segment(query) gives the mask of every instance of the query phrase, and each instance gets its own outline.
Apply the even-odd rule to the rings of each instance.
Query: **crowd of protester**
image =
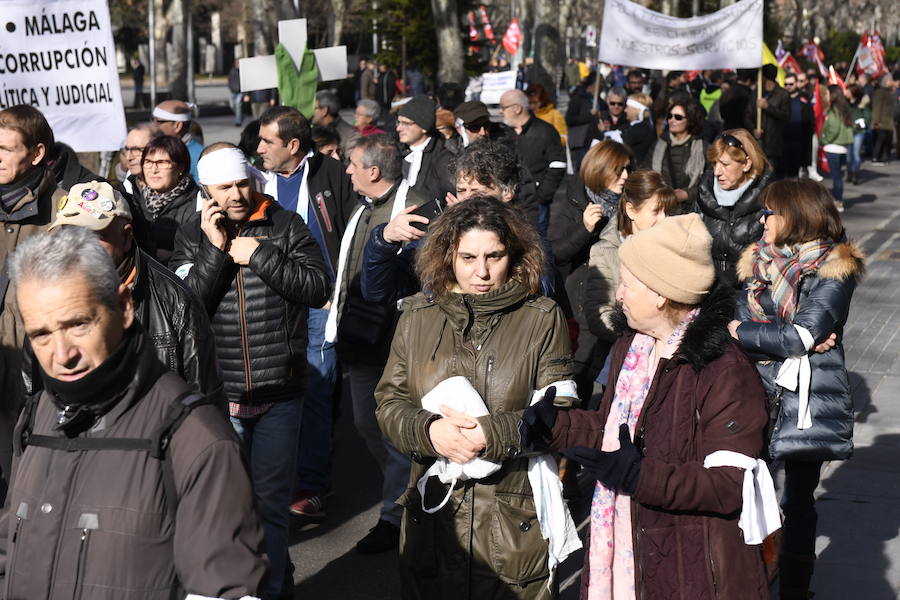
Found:
[[[83,168],[35,108],[20,105],[0,111],[0,217],[4,221],[0,459],[8,495],[0,527],[6,597],[44,598],[39,581],[91,598],[210,597],[292,598],[292,566],[288,550],[290,518],[327,519],[335,403],[349,396],[353,423],[383,475],[379,520],[356,547],[363,555],[399,550],[403,598],[553,598],[557,593],[556,566],[581,545],[565,502],[585,479],[593,485],[581,598],[765,597],[776,574],[783,600],[807,598],[815,560],[815,493],[823,461],[846,459],[852,450],[852,406],[840,342],[854,289],[864,274],[863,257],[841,226],[844,182],[859,183],[868,145],[875,167],[889,159],[897,90],[893,77],[819,88],[826,120],[816,137],[809,73],[790,74],[780,86],[771,68],[756,72],[704,72],[690,82],[677,70],[653,81],[641,70],[613,71],[608,78],[567,66],[568,108],[557,110],[556,85],[538,76],[501,95],[497,111],[445,87],[432,98],[414,76],[400,86],[391,70],[362,61],[353,124],[344,121],[334,93],[319,91],[311,119],[266,97],[238,143],[203,143],[188,104],[170,99],[153,108],[153,121],[131,127],[117,163],[104,178]],[[833,183],[829,194],[816,171],[816,147],[822,147]],[[776,494],[770,473],[784,473]]]

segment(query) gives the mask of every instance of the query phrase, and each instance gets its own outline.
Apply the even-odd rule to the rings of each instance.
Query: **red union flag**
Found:
[[[486,38],[492,42],[495,40],[493,31],[491,23],[484,5],[481,5],[479,9],[480,15],[483,25]]]
[[[858,64],[864,71],[873,77],[877,78],[884,74],[887,70],[885,62],[885,53],[880,36],[876,30],[870,37],[866,32],[860,41]]]
[[[506,31],[502,39],[503,47],[510,56],[514,55],[518,50],[521,43],[521,32],[519,27],[517,18],[513,18]]]
[[[479,36],[475,21],[475,16],[473,11],[468,12],[469,30],[469,41],[473,43],[479,41]]]

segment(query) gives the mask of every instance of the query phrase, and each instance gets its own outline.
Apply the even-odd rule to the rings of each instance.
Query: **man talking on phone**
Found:
[[[265,598],[276,598],[293,588],[288,551],[288,524],[302,399],[306,380],[307,308],[324,306],[332,289],[320,248],[301,217],[251,188],[245,155],[230,143],[216,143],[204,149],[198,164],[199,182],[205,198],[201,212],[190,219],[178,232],[170,265],[207,308],[214,333],[232,424],[248,449],[252,484],[264,531],[267,552],[271,566]]]

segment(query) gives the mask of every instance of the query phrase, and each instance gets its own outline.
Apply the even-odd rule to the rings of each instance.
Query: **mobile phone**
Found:
[[[443,208],[439,200],[435,198],[427,202],[426,202],[419,206],[409,214],[413,214],[425,217],[430,220],[428,224],[412,221],[410,225],[426,233],[429,225],[438,217],[442,214]]]
[[[199,185],[200,189],[201,195],[204,201],[208,201],[212,200],[211,196],[208,191],[205,185]],[[212,205],[218,207],[219,205],[217,201],[213,201]]]

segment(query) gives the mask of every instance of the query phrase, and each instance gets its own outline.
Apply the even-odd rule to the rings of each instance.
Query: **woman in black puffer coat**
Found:
[[[577,393],[584,404],[591,397],[593,382],[602,367],[602,359],[596,351],[597,338],[589,329],[584,310],[585,286],[590,268],[588,262],[591,246],[598,241],[601,232],[609,221],[616,218],[616,211],[621,193],[632,168],[633,160],[631,152],[626,146],[610,139],[594,145],[584,157],[578,177],[568,180],[566,198],[553,201],[548,236],[555,266],[565,280],[566,292],[579,327],[575,354]]]
[[[746,291],[739,295],[736,318],[729,326],[729,330],[756,362],[769,396],[773,427],[768,450],[774,469],[785,468],[781,504],[784,514],[782,554],[779,559],[781,600],[807,599],[814,564],[817,515],[814,497],[823,461],[847,459],[852,453],[853,408],[841,341],[853,292],[864,273],[863,255],[855,245],[846,241],[834,200],[822,185],[807,179],[789,179],[771,184],[761,196],[765,227],[763,240],[746,249],[736,269]],[[806,381],[803,372],[811,374]]]
[[[762,210],[758,197],[771,178],[771,168],[760,145],[749,132],[743,129],[733,129],[725,132],[710,145],[707,155],[710,165],[701,178],[692,211],[700,213],[713,239],[712,251],[714,264],[721,280],[735,288],[739,287],[735,273],[735,266],[743,249],[760,238],[764,227],[760,221]]]

